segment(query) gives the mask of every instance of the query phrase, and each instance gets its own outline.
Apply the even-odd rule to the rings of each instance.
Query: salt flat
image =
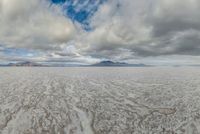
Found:
[[[9,68],[0,68],[0,134],[133,134],[196,134],[200,134],[200,68],[175,68],[171,67],[165,68],[152,67],[140,68],[85,68],[41,68],[11,67]]]

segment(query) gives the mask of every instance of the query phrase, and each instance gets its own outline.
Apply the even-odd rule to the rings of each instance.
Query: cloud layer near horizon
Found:
[[[65,14],[64,9],[66,3],[57,5],[48,0],[0,0],[0,28],[0,50],[1,60],[7,60],[11,61],[22,60],[30,60],[52,62],[69,62],[92,63],[106,59],[118,61],[137,62],[141,62],[157,64],[161,64],[164,62],[173,64],[177,62],[181,64],[196,64],[200,59],[200,14],[198,10],[200,7],[200,2],[197,0],[125,0],[108,0],[100,5],[99,6],[97,11],[91,10],[92,16],[88,17],[86,21],[91,29],[86,31],[80,22],[77,22]],[[25,55],[11,55],[5,52],[6,49],[26,49],[27,51]],[[87,12],[89,12],[92,5],[89,0],[81,5],[77,6],[77,10],[82,10],[89,2],[91,6],[87,6]],[[76,0],[73,4],[77,4],[78,0]],[[98,1],[94,6],[97,6]]]

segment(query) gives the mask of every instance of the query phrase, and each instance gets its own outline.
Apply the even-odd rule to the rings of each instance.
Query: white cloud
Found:
[[[59,45],[62,43],[65,43],[72,39],[76,31],[75,27],[69,19],[62,15],[61,9],[57,6],[50,6],[49,2],[45,0],[44,1],[38,0],[0,0],[0,28],[1,26],[0,35],[0,42],[8,47],[18,47],[36,49],[46,49],[44,50],[53,49],[59,49]]]
[[[135,1],[126,0],[122,1],[110,0],[101,6],[95,15],[91,19],[91,25],[94,30],[90,32],[83,32],[82,35],[78,37],[79,44],[83,43],[82,48],[83,53],[91,55],[95,57],[111,59],[117,60],[121,60],[129,57],[134,56],[134,51],[128,49],[133,49],[130,47],[135,47],[142,42],[146,42],[150,40],[151,28],[148,24],[145,23],[145,18],[147,14],[149,4],[144,1],[139,1],[133,0]]]

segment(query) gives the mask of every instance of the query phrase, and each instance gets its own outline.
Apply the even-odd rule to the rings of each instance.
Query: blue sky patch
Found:
[[[37,55],[36,51],[31,51],[26,49],[22,49],[16,48],[18,49],[14,48],[5,48],[3,51],[3,52],[5,55],[16,56],[29,57],[36,56]]]
[[[90,29],[89,24],[89,20],[92,15],[98,10],[99,6],[108,0],[50,0],[55,4],[61,4],[61,5],[63,8],[64,13],[73,21],[80,22],[78,23],[82,24],[83,28],[87,30]]]
[[[63,3],[67,0],[51,0],[53,3],[58,4]]]

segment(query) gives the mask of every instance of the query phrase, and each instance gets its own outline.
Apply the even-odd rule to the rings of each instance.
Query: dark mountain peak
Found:
[[[30,64],[35,62],[25,61],[20,63],[25,64]]]
[[[22,61],[24,62],[13,63],[9,63],[8,66],[42,66],[42,65],[34,62],[26,61]]]
[[[102,61],[99,63],[106,64],[114,64],[114,62],[112,61],[106,60],[108,61]]]
[[[127,67],[144,67],[148,65],[142,64],[130,64],[123,62],[117,62],[106,60],[108,61],[102,61],[98,63],[91,65],[92,66],[112,66]]]

